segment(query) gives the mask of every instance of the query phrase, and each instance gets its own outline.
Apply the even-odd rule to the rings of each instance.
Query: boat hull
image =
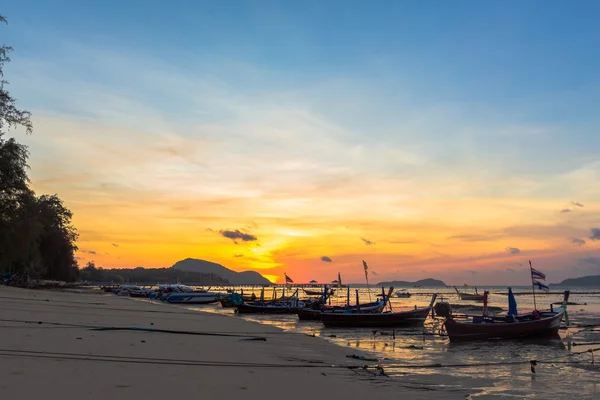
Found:
[[[460,293],[459,296],[461,300],[472,301],[483,301],[484,297],[483,295],[477,294]]]
[[[564,314],[564,310],[560,310],[554,315],[542,317],[541,319],[516,322],[494,322],[484,323],[462,322],[451,320],[445,321],[445,327],[450,341],[492,340],[505,339],[511,339],[533,337],[542,337],[557,336],[562,318]]]
[[[298,315],[299,320],[304,321],[316,321],[321,320],[321,313],[323,313],[319,310],[315,310],[303,308],[304,309],[299,309],[297,313]]]
[[[303,308],[299,309],[297,313],[300,320],[321,320],[322,313],[360,313],[364,314],[369,313],[381,313],[384,308],[386,303],[382,301],[379,302],[366,304],[360,306],[360,311],[356,306],[348,307],[330,307],[326,306],[319,310],[312,309],[308,308]]]
[[[298,308],[288,306],[266,305],[241,304],[237,306],[236,311],[240,314],[293,314],[298,312]]]
[[[218,302],[220,300],[220,296],[216,294],[204,293],[172,293],[165,299],[168,303],[181,304],[210,304]]]
[[[422,326],[431,311],[430,307],[401,312],[377,313],[347,313],[325,312],[321,313],[321,320],[326,327],[395,327]]]

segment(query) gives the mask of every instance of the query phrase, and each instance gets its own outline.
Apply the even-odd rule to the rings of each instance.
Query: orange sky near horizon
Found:
[[[449,284],[483,284],[495,282],[527,285],[527,260],[531,259],[552,278],[552,271],[561,271],[569,260],[590,258],[590,251],[598,250],[597,242],[588,239],[585,246],[574,245],[572,238],[589,236],[590,221],[600,210],[592,206],[579,207],[559,198],[534,199],[516,191],[514,196],[489,198],[473,193],[474,188],[490,183],[480,176],[452,176],[435,184],[408,179],[398,180],[375,176],[358,171],[342,184],[326,187],[316,182],[289,179],[305,166],[280,170],[278,181],[254,179],[250,184],[239,178],[209,184],[165,171],[159,176],[154,174],[162,168],[175,172],[190,161],[181,158],[182,151],[191,151],[186,142],[173,147],[171,153],[158,158],[155,149],[144,149],[132,159],[122,158],[122,149],[96,149],[97,160],[70,148],[81,145],[68,143],[69,132],[94,129],[54,119],[36,119],[36,125],[45,128],[26,139],[31,148],[33,186],[40,193],[58,192],[74,213],[74,223],[80,234],[78,257],[81,265],[92,260],[103,268],[166,267],[188,257],[213,261],[235,270],[256,270],[271,280],[282,283],[284,271],[298,283],[311,281],[330,282],[341,272],[344,282],[364,282],[362,260],[368,261],[371,283],[387,280],[416,280],[430,277],[444,280]],[[66,160],[63,168],[40,156],[40,148],[52,142],[67,146],[60,156]],[[247,235],[234,240],[223,235],[226,230]],[[103,183],[103,177],[116,176],[123,178],[119,183]],[[72,163],[83,167],[71,175],[67,171]],[[556,187],[569,181],[567,177],[555,182]],[[145,157],[154,157],[148,166],[143,166]],[[527,182],[531,185],[548,185],[544,182]],[[553,275],[559,280],[571,273]],[[92,132],[88,140],[98,143]],[[559,212],[568,206],[572,212]]]
[[[81,265],[92,260],[103,268],[166,267],[189,257],[216,262],[237,271],[252,269],[282,283],[284,271],[296,282],[331,282],[340,271],[345,282],[364,282],[363,259],[368,263],[371,282],[436,278],[448,283],[529,285],[528,259],[552,281],[600,273],[600,167],[597,113],[587,104],[572,101],[589,92],[532,89],[526,97],[521,84],[513,86],[513,98],[504,93],[505,83],[487,82],[501,92],[477,89],[483,84],[466,79],[454,92],[455,81],[433,83],[441,74],[397,70],[406,58],[405,50],[397,50],[399,63],[376,57],[360,57],[361,72],[346,64],[330,70],[317,59],[318,70],[267,65],[256,60],[219,58],[216,54],[179,49],[181,58],[160,57],[155,50],[147,53],[115,36],[113,45],[78,40],[79,35],[53,36],[54,30],[25,36],[27,24],[11,38],[25,49],[36,44],[38,51],[16,53],[6,72],[12,94],[33,113],[34,133],[9,132],[30,147],[31,184],[37,193],[58,194],[74,213],[74,224],[80,233],[77,256]],[[512,63],[501,65],[500,77]]]

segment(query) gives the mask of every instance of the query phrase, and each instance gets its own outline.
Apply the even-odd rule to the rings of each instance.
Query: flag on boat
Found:
[[[538,279],[545,280],[545,274],[535,269],[531,268],[531,272],[533,280],[534,279]]]
[[[286,275],[288,274],[283,274],[285,275],[285,279],[286,283],[294,283],[292,279],[288,276]]]
[[[538,281],[534,281],[534,286],[538,288],[539,290],[548,291],[549,291],[549,287],[542,283]]]
[[[362,260],[364,268],[365,273],[365,277],[368,278],[368,267],[367,263],[363,260]]]
[[[540,271],[537,270],[532,267],[531,261],[529,261],[532,279],[538,279],[545,280],[546,276],[545,274]]]

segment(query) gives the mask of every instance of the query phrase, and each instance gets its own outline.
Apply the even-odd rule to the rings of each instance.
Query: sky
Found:
[[[345,282],[364,282],[363,259],[368,263],[370,282],[438,278],[449,284],[529,284],[528,259],[554,283],[570,277],[600,274],[600,90],[600,3],[593,1],[502,1],[325,1],[58,1],[6,0],[0,10],[10,24],[0,27],[0,42],[15,47],[5,75],[20,106],[33,112],[34,134],[10,133],[29,146],[32,186],[39,193],[58,194],[74,214],[73,221],[80,235],[78,257],[81,266],[92,260],[103,268],[167,267],[188,256],[217,262],[237,271],[252,269],[282,283],[284,271],[297,282],[330,282],[340,272]]]

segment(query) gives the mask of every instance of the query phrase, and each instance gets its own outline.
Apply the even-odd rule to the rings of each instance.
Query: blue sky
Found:
[[[357,213],[374,212],[368,203],[377,200],[382,215],[372,217],[371,234],[385,236],[386,211],[417,220],[445,218],[445,237],[464,235],[466,230],[514,232],[515,225],[531,228],[527,244],[534,252],[562,247],[538,240],[563,240],[568,247],[573,235],[583,238],[600,222],[593,203],[600,198],[600,134],[600,117],[596,110],[600,97],[600,30],[597,23],[600,3],[592,1],[467,2],[333,1],[106,1],[100,2],[7,0],[0,10],[10,21],[2,30],[2,42],[14,46],[13,62],[6,69],[12,92],[23,106],[34,112],[37,133],[25,139],[32,149],[33,183],[42,190],[57,190],[81,208],[79,215],[89,216],[95,206],[84,200],[92,188],[108,202],[122,195],[122,205],[134,202],[141,190],[156,196],[186,187],[181,197],[193,203],[207,197],[259,198],[270,206],[243,204],[236,224],[245,225],[263,216],[272,232],[290,203],[295,213],[308,219],[327,210],[342,225]],[[293,244],[272,239],[271,265],[296,262],[278,254],[274,247]],[[555,214],[576,199],[587,207],[570,216]],[[92,218],[85,217],[83,240],[95,244],[99,233],[87,226]],[[452,202],[456,215],[439,215],[440,198]],[[483,257],[491,250],[466,248],[460,256]],[[560,265],[575,265],[583,256],[576,253]],[[541,234],[537,226],[551,225],[552,233]],[[501,254],[505,247],[524,247],[513,242],[497,246]],[[480,212],[469,213],[472,201],[477,201]],[[79,164],[81,177],[71,171],[72,164]],[[596,252],[594,240],[583,246]],[[428,260],[417,248],[414,257]]]

